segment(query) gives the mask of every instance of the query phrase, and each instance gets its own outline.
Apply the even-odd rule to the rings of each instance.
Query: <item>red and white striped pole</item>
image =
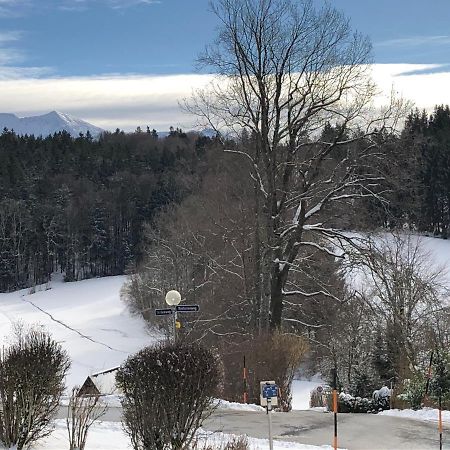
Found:
[[[244,354],[243,361],[243,403],[248,403],[248,389],[247,376],[246,359]]]

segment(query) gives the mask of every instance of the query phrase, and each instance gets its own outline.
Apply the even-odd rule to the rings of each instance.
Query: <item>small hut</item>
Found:
[[[120,367],[115,367],[110,369],[103,371],[95,373],[87,377],[85,381],[81,387],[78,395],[81,396],[113,395],[117,395],[121,393],[116,384],[115,379],[117,371]]]

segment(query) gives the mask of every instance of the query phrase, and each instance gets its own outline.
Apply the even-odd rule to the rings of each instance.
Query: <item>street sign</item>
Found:
[[[173,312],[174,311],[170,308],[166,308],[162,309],[155,309],[155,314],[156,316],[171,315]]]
[[[278,389],[277,385],[270,384],[263,387],[263,398],[274,398],[278,396]]]
[[[264,381],[260,383],[260,405],[266,407],[268,406],[268,402],[270,402],[270,407],[274,406],[278,406],[278,387],[274,381]]]
[[[177,305],[176,307],[176,311],[179,312],[198,312],[200,308],[199,309],[199,305]]]

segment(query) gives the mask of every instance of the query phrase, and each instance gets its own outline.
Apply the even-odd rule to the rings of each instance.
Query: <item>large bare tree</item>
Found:
[[[248,164],[248,171],[254,182],[256,227],[255,240],[255,269],[259,276],[255,291],[255,302],[258,306],[260,331],[282,327],[283,303],[287,296],[333,295],[323,289],[306,291],[301,282],[289,283],[293,272],[301,273],[303,249],[311,249],[333,254],[327,241],[345,236],[335,230],[329,216],[339,202],[342,208],[354,207],[355,199],[378,194],[377,186],[383,178],[375,163],[380,154],[379,144],[389,118],[395,122],[397,109],[391,104],[375,116],[371,104],[376,89],[370,79],[371,46],[366,37],[352,31],[347,18],[328,5],[317,11],[310,0],[294,2],[287,0],[215,0],[211,7],[221,23],[216,41],[200,56],[200,62],[218,76],[207,89],[197,92],[186,107],[222,135],[241,135],[245,129],[250,139],[236,141],[226,149]],[[330,123],[335,131],[325,140],[323,132],[325,125]]]
[[[404,233],[395,233],[361,237],[359,248],[348,252],[348,273],[352,275],[356,293],[371,310],[371,315],[384,329],[393,349],[392,364],[397,377],[401,379],[407,378],[419,367],[423,368],[429,357],[429,352],[436,344],[436,337],[443,343],[446,333],[439,333],[439,323],[448,309],[446,305],[450,287],[446,281],[444,269],[436,265],[430,253],[424,249],[420,237]]]

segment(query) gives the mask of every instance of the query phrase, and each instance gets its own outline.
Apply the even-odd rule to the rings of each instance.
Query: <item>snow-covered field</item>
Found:
[[[129,354],[133,353],[154,341],[155,337],[150,335],[143,320],[130,315],[120,297],[120,290],[126,278],[125,276],[116,276],[69,283],[64,283],[60,277],[56,277],[48,286],[42,286],[32,295],[28,289],[6,294],[0,293],[0,345],[7,344],[10,339],[12,324],[20,320],[24,325],[35,324],[43,325],[68,352],[72,360],[72,364],[66,385],[69,390],[76,384],[82,384],[89,374],[120,365]]]

